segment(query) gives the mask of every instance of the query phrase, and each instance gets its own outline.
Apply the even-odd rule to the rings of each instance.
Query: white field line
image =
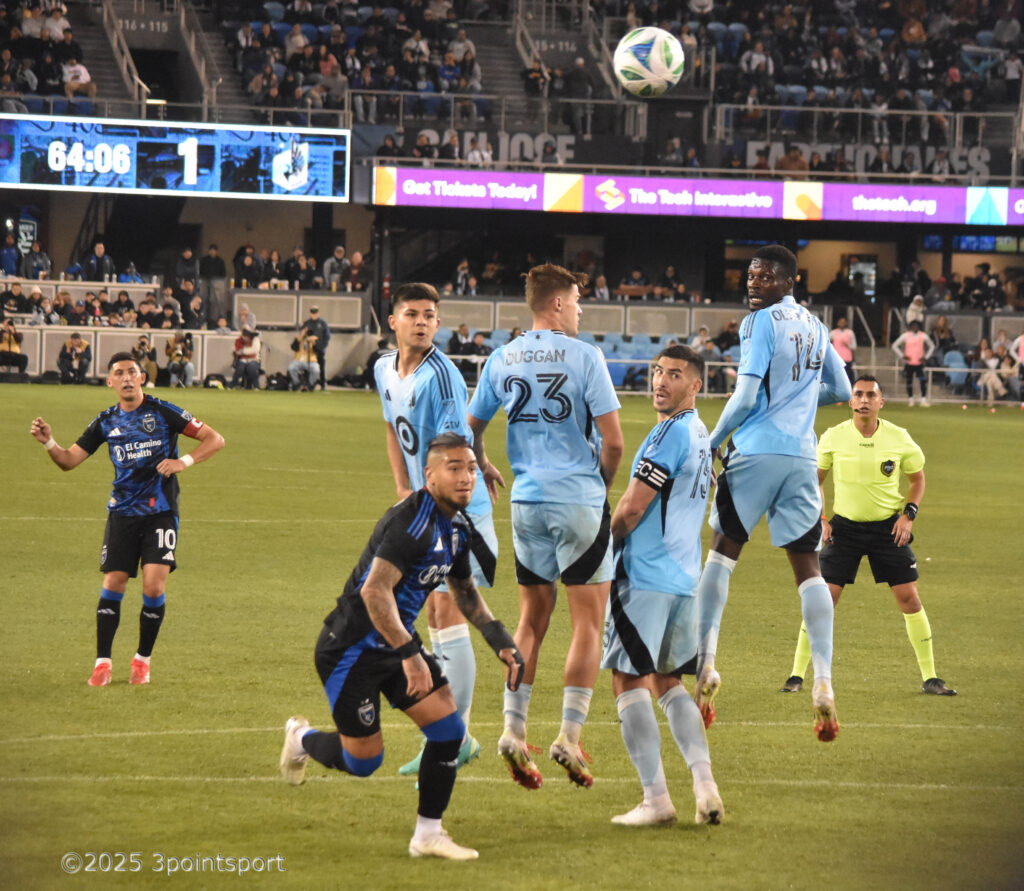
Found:
[[[843,789],[857,790],[894,789],[917,791],[963,792],[967,793],[988,792],[1012,793],[1024,792],[1024,786],[963,784],[868,782],[803,779],[747,779],[729,780],[724,786],[741,787],[779,787]],[[225,777],[146,775],[126,775],[116,774],[107,776],[71,775],[0,777],[0,785],[14,785],[60,783],[83,783],[92,784],[118,782],[138,783],[213,784],[284,783],[278,775]],[[478,777],[460,773],[457,783],[509,784],[513,782],[507,777]],[[395,775],[375,775],[356,781],[375,783],[412,783],[414,778]],[[597,776],[594,783],[599,785],[622,784],[637,785],[637,777],[607,777]],[[332,776],[308,777],[306,784],[337,782]]]
[[[89,740],[182,736],[225,735],[255,733],[281,733],[284,727],[283,723],[275,726],[257,727],[174,729],[143,731],[101,732],[86,734],[60,735],[48,735],[0,739],[0,747],[10,745],[28,745],[51,742],[77,742]],[[841,726],[846,729],[891,730],[895,731],[914,730],[992,732],[1018,732],[1017,728],[1000,725],[888,724],[845,722]],[[803,728],[810,725],[811,721],[801,722],[720,721],[715,722],[715,728],[726,730],[735,727],[786,727]],[[386,734],[401,731],[413,731],[417,729],[411,722],[382,723],[382,729]],[[473,721],[470,729],[497,729],[504,725],[500,722],[479,722]],[[588,721],[587,727],[619,727],[619,721]],[[559,721],[530,721],[530,726],[561,726]]]

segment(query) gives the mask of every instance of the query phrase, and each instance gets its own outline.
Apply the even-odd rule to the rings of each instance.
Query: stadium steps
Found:
[[[100,8],[77,4],[68,4],[66,16],[84,55],[83,62],[97,88],[97,103],[105,100],[120,101],[131,100],[132,96],[125,84],[117,65],[113,58],[110,42],[102,26],[102,12]]]
[[[224,36],[214,16],[209,13],[199,13],[199,18],[211,52],[212,59],[224,79],[217,89],[217,105],[228,107],[249,107],[252,103],[242,87],[240,75],[235,68],[233,55],[224,42]],[[236,113],[227,120],[234,121],[246,119]],[[252,121],[258,120],[258,114],[251,112]]]
[[[483,78],[482,83],[484,93],[509,97],[509,118],[505,125],[510,129],[537,129],[539,124],[528,125],[525,121],[526,113],[526,102],[521,72],[525,67],[516,49],[512,31],[508,22],[471,21],[464,24],[467,35],[475,44]],[[560,130],[564,127],[560,125],[552,129]]]

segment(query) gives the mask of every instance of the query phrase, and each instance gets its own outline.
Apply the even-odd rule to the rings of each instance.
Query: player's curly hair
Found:
[[[557,264],[547,263],[532,267],[528,273],[524,274],[526,302],[531,310],[536,313],[546,309],[552,298],[557,294],[571,289],[574,284],[582,292],[590,277],[585,273],[572,272]]]
[[[797,277],[797,258],[787,247],[777,244],[760,247],[753,255],[753,259],[768,261],[776,264],[783,275],[795,281]]]

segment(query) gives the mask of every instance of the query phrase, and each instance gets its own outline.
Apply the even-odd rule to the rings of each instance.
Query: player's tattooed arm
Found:
[[[361,590],[361,596],[374,627],[402,657],[402,667],[407,679],[407,694],[415,698],[425,696],[431,692],[433,685],[430,670],[412,636],[402,624],[394,594],[394,588],[402,580],[402,572],[393,564],[380,558],[374,558],[370,570]]]
[[[480,594],[472,578],[458,579],[450,576],[447,580],[448,586],[457,606],[469,622],[479,629],[485,624],[493,620],[493,616]]]
[[[371,621],[376,629],[393,648],[398,648],[412,639],[410,634],[402,624],[394,594],[394,588],[402,580],[402,573],[396,566],[380,558],[374,558],[367,577],[361,589],[361,595]]]

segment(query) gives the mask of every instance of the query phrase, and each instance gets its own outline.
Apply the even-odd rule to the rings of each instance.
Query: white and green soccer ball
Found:
[[[654,27],[641,27],[626,34],[617,45],[613,58],[613,66],[616,77],[625,90],[639,97],[654,97],[662,94],[677,83],[683,74],[685,62],[683,49],[676,37],[666,30]]]

